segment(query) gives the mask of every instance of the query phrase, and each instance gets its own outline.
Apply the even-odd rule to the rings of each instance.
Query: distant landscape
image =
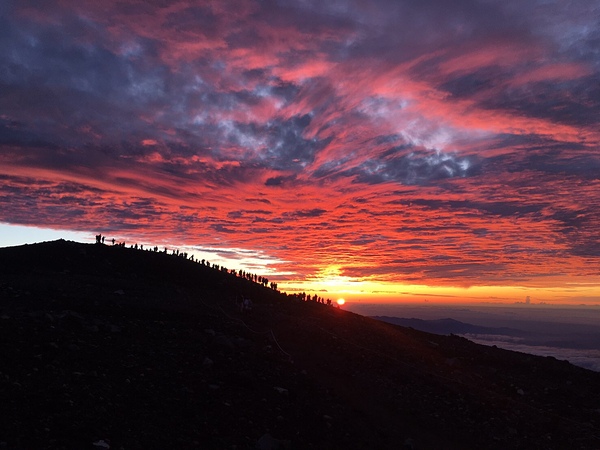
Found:
[[[595,306],[483,304],[467,305],[366,304],[349,302],[346,309],[391,323],[433,333],[445,335],[453,334],[463,336],[474,342],[486,345],[542,356],[551,356],[591,370],[600,371],[600,307]]]

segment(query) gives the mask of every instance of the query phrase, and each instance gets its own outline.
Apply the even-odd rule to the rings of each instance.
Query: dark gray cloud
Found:
[[[339,171],[339,162],[333,162],[324,165],[313,174],[318,178],[337,177],[351,177],[355,183],[378,184],[382,183],[393,182],[409,185],[425,185],[452,178],[478,175],[481,170],[481,162],[475,156],[464,156],[433,150],[428,150],[407,145],[393,147],[378,155],[363,162],[358,166]]]
[[[472,158],[449,154],[442,152],[435,152],[420,150],[416,150],[399,156],[390,156],[380,160],[370,160],[356,169],[356,182],[377,183],[393,181],[405,184],[427,184],[449,178],[470,176],[479,173],[478,166]]]
[[[227,227],[227,225],[221,224],[214,224],[210,225],[211,230],[212,228],[215,232],[222,233],[229,233],[227,234],[235,233],[238,231],[233,228]]]
[[[290,176],[281,176],[271,177],[266,180],[265,185],[266,186],[281,186],[288,182],[293,182],[296,178],[295,174]]]
[[[471,210],[480,211],[495,216],[514,217],[538,213],[548,205],[544,204],[534,204],[528,205],[517,201],[511,202],[504,201],[500,202],[477,202],[462,200],[436,200],[412,199],[411,202],[413,205],[424,206],[434,209]]]
[[[461,74],[453,75],[444,80],[444,82],[438,86],[439,89],[447,92],[456,98],[470,98],[496,89],[511,78],[515,74],[499,66],[490,67],[488,66],[466,74]]]
[[[549,119],[556,123],[561,123],[580,126],[593,126],[599,123],[598,112],[600,108],[600,74],[595,74],[575,80],[534,82],[518,87],[512,87],[505,89],[482,102],[481,106],[488,109],[499,110],[505,110],[530,117]],[[471,96],[474,92],[467,92]]]
[[[215,38],[219,37],[223,26],[222,17],[214,13],[210,7],[202,6],[190,6],[167,15],[166,19],[163,23],[163,27],[169,30],[175,31],[178,36],[189,34],[193,36],[201,35],[206,37]]]
[[[323,209],[317,208],[307,210],[298,210],[285,214],[286,217],[295,218],[312,218],[319,217],[326,213],[327,211]]]
[[[327,144],[327,140],[308,139],[303,136],[305,129],[309,126],[311,119],[309,115],[291,117],[289,120],[273,120],[263,125],[255,123],[234,123],[228,134],[230,140],[233,144],[248,147],[256,151],[255,156],[248,156],[256,163],[275,170],[290,170],[301,171],[305,166],[313,161],[316,152]]]
[[[61,18],[60,26],[23,22],[18,25],[9,22],[3,40],[5,45],[0,45],[0,58],[5,69],[0,72],[0,105],[0,115],[6,115],[21,124],[21,131],[56,145],[80,145],[95,141],[99,137],[114,144],[137,135],[145,136],[142,131],[146,126],[139,118],[139,110],[153,106],[156,100],[165,95],[166,68],[156,60],[149,61],[153,52],[151,42],[140,40],[141,52],[144,58],[127,58],[117,54],[110,47],[110,36],[103,30],[75,15],[66,15]],[[13,108],[18,104],[20,109]]]
[[[500,137],[496,144],[490,145],[490,148],[508,149],[513,148],[525,148],[526,150],[518,153],[512,152],[497,156],[487,158],[485,162],[485,170],[489,172],[506,171],[513,173],[527,171],[534,171],[546,175],[558,175],[581,178],[583,180],[597,180],[600,172],[600,157],[587,149],[583,143],[571,143],[557,142],[542,136],[530,135],[514,136]]]
[[[268,199],[260,198],[259,199],[255,198],[248,198],[244,201],[249,202],[257,202],[267,204],[271,204],[271,203]]]

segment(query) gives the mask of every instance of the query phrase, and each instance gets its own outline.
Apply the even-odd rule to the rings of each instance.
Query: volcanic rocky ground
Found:
[[[248,280],[172,255],[99,244],[83,244],[60,241],[0,249],[0,448],[11,449],[371,449],[600,449],[600,374],[576,367],[566,362],[478,345],[459,337],[430,334],[381,322],[320,303],[302,302]],[[252,298],[253,311],[241,314],[235,300],[240,294]]]

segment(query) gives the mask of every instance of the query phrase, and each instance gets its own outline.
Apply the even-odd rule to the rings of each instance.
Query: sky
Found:
[[[186,250],[210,261],[264,275],[287,292],[303,291],[363,301],[464,301],[553,303],[600,303],[600,0],[431,0],[233,1],[105,0],[3,0],[0,9],[0,246],[36,241],[39,236],[82,237],[92,242],[96,233],[125,242]]]

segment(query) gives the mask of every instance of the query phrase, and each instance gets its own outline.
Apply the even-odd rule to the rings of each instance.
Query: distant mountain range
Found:
[[[384,316],[373,316],[374,319],[405,327],[409,327],[421,331],[443,335],[449,335],[454,334],[458,335],[471,334],[499,335],[520,337],[532,334],[522,330],[506,327],[484,327],[462,322],[449,318],[433,320],[426,320],[414,318],[404,318]]]

